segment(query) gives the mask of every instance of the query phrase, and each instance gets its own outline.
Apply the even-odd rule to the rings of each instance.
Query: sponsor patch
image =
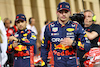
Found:
[[[58,31],[58,27],[56,27],[52,28],[53,33],[54,32],[57,32]]]
[[[51,35],[59,35],[59,33],[51,33]]]
[[[56,24],[51,24],[51,27],[54,27],[55,25]]]
[[[14,37],[18,37],[19,35],[20,34],[15,34]]]
[[[54,42],[59,42],[64,39],[62,38],[52,38],[51,41]]]
[[[87,34],[85,34],[84,37],[87,37]]]
[[[69,33],[70,32],[74,31],[74,28],[68,28],[66,29]]]
[[[8,33],[13,34],[13,30],[9,30]]]
[[[23,34],[24,37],[28,36],[27,35],[27,33]]]
[[[75,37],[73,36],[65,36],[68,37]]]
[[[69,32],[65,34],[69,35],[74,35],[74,33],[72,32]]]
[[[72,24],[72,27],[75,27],[77,25]]]

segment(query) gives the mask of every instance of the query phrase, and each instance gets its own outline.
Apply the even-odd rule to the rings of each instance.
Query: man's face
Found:
[[[34,25],[35,23],[35,19],[32,18],[31,20],[31,24]]]
[[[70,12],[71,11],[63,10],[59,10],[61,11],[57,11],[57,14],[58,20],[62,21],[66,21],[69,20]]]
[[[5,26],[6,28],[10,28],[10,20],[6,20],[5,22]]]
[[[89,26],[93,23],[92,20],[93,14],[90,12],[85,12],[84,15],[85,19],[84,20],[84,24],[88,26]]]
[[[24,30],[26,27],[26,21],[25,21],[20,20],[16,22],[16,24],[19,30]]]

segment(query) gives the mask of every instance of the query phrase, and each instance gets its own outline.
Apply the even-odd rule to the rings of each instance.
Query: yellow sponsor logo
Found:
[[[18,45],[18,46],[14,48],[17,52],[18,51],[27,50],[27,47],[22,45]]]
[[[34,38],[36,38],[36,36],[34,35],[31,36]]]
[[[70,32],[75,30],[73,29],[75,28],[67,28],[69,29],[65,29]]]
[[[64,26],[66,25],[61,25]]]
[[[22,38],[23,42],[24,41],[26,40]]]
[[[12,49],[12,45],[11,43],[9,47],[8,45],[8,49]]]
[[[82,44],[79,40],[78,45],[78,46],[84,48],[84,44]]]
[[[73,47],[71,46],[66,46],[59,44],[58,45],[54,44],[55,48],[56,49],[60,49],[65,50]]]
[[[42,44],[44,44],[44,41],[42,39]]]
[[[8,39],[8,44],[10,42]]]
[[[28,36],[27,35],[27,33],[23,34],[24,37]]]
[[[45,37],[42,38],[45,39]]]
[[[87,37],[87,34],[85,34],[84,37]]]
[[[41,61],[41,66],[44,66],[45,64],[45,63],[42,59]]]

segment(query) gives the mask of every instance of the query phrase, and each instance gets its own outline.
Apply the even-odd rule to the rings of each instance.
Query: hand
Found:
[[[9,39],[9,41],[14,41],[12,40],[17,41],[19,40],[15,37],[13,36],[10,36]]]
[[[64,39],[60,41],[60,45],[61,44],[65,46],[71,46],[73,42],[74,41],[70,38],[64,38]]]
[[[18,42],[14,41],[12,45],[13,45],[13,49],[14,48],[18,46]]]

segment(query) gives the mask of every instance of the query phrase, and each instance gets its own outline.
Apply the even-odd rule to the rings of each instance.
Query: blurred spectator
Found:
[[[35,24],[35,20],[32,16],[30,19],[29,17],[29,24],[27,25],[27,29],[29,29],[33,31],[36,35],[38,35],[37,28],[36,30]],[[36,45],[33,47],[35,47],[34,50],[36,51],[35,53],[36,54],[37,51],[38,52],[38,50],[36,48],[40,47],[38,40],[37,39]]]
[[[46,24],[42,27],[40,37],[40,41],[42,41],[44,34],[45,29],[46,25],[50,23],[51,22],[47,20],[47,22],[46,20],[44,24]]]
[[[0,49],[1,47],[0,54],[0,63],[1,67],[4,67],[2,66],[6,63],[7,59],[7,55],[6,53],[7,47],[7,38],[5,28],[3,23],[0,19]]]
[[[27,29],[29,29],[33,31],[37,36],[38,33],[36,27],[34,26],[35,24],[35,20],[32,16],[30,19],[29,17],[29,25],[27,25]]]
[[[9,18],[5,18],[4,20],[4,24],[6,29],[11,27],[11,23],[12,23],[10,19]]]
[[[4,23],[6,31],[7,39],[9,39],[9,35],[10,36],[14,34],[14,30],[11,28],[11,23],[12,23],[10,19],[9,18],[5,18],[4,21]],[[10,54],[7,50],[8,59],[5,65],[5,67],[8,65],[10,66],[8,67],[12,67],[13,65],[13,58],[14,58],[13,54],[14,56],[13,52],[11,53]]]
[[[11,29],[11,23],[12,23],[10,19],[9,18],[5,18],[4,21],[4,23],[6,31],[7,38],[9,38],[10,35],[14,33],[13,29]]]

